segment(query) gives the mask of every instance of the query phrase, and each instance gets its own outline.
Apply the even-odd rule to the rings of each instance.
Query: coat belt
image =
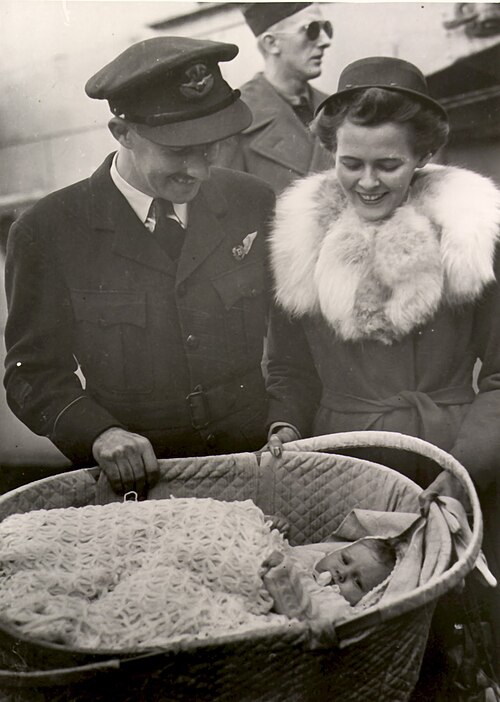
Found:
[[[449,427],[445,426],[447,419],[439,407],[470,404],[476,396],[471,384],[444,388],[428,392],[424,392],[416,390],[405,390],[386,398],[376,399],[365,398],[347,394],[335,392],[328,389],[324,391],[321,402],[322,406],[339,413],[354,414],[376,414],[370,423],[371,427],[384,415],[397,410],[413,409],[417,411],[423,427],[423,438],[439,446],[441,438],[449,433]]]

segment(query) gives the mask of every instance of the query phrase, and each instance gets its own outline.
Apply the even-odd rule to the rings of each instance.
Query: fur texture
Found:
[[[343,340],[375,339],[390,344],[432,318],[441,303],[456,305],[475,300],[494,278],[493,264],[495,247],[500,231],[500,193],[489,179],[464,169],[432,165],[417,171],[407,200],[389,219],[373,223],[363,222],[348,203],[332,171],[311,176],[295,183],[279,198],[271,240],[271,257],[278,303],[295,316],[321,313]]]

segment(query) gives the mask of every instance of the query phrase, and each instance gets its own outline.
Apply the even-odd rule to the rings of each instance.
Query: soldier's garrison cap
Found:
[[[300,11],[313,4],[312,2],[305,2],[293,3],[281,2],[261,3],[255,3],[245,4],[241,6],[241,10],[245,18],[246,22],[256,37],[259,36],[270,27],[282,20]]]
[[[90,98],[107,100],[112,113],[134,123],[137,131],[143,136],[157,143],[172,146],[183,146],[207,143],[224,139],[241,131],[250,125],[252,118],[250,110],[240,98],[240,91],[232,89],[223,78],[218,63],[232,60],[240,50],[234,44],[179,37],[168,37],[164,36],[144,40],[129,47],[87,81],[85,91]]]

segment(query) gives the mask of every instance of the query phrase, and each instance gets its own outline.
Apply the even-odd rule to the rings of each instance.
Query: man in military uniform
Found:
[[[253,3],[242,7],[248,25],[257,38],[257,46],[264,59],[264,71],[258,73],[241,88],[243,98],[253,113],[253,123],[237,136],[229,140],[221,152],[220,163],[258,176],[270,183],[277,194],[299,177],[332,167],[332,156],[307,129],[316,109],[327,96],[309,85],[309,81],[320,76],[324,51],[330,46],[333,30],[331,23],[324,20],[319,6],[312,3]]]
[[[256,449],[263,444],[266,410],[261,363],[266,311],[265,224],[273,212],[274,192],[257,178],[212,167],[218,142],[250,126],[251,113],[222,77],[218,62],[232,60],[239,50],[235,45],[183,38],[162,37],[145,40],[128,48],[89,80],[85,89],[90,98],[107,99],[113,116],[108,125],[119,146],[90,178],[50,194],[24,213],[11,229],[6,266],[6,282],[9,310],[6,332],[7,353],[5,382],[9,406],[35,433],[47,436],[76,465],[100,464],[116,491],[142,490],[158,479],[158,457],[209,454]],[[83,386],[75,372],[79,364],[85,380]]]

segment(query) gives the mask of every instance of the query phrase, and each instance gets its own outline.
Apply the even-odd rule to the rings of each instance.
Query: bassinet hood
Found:
[[[442,301],[451,305],[474,301],[494,278],[494,252],[500,229],[500,193],[489,179],[468,170],[446,166],[430,165],[416,172],[407,200],[388,220],[372,223],[363,222],[348,203],[332,170],[297,181],[279,197],[271,240],[271,257],[277,302],[286,310],[296,316],[321,313],[340,336],[347,341],[368,338],[391,343],[432,318]]]

